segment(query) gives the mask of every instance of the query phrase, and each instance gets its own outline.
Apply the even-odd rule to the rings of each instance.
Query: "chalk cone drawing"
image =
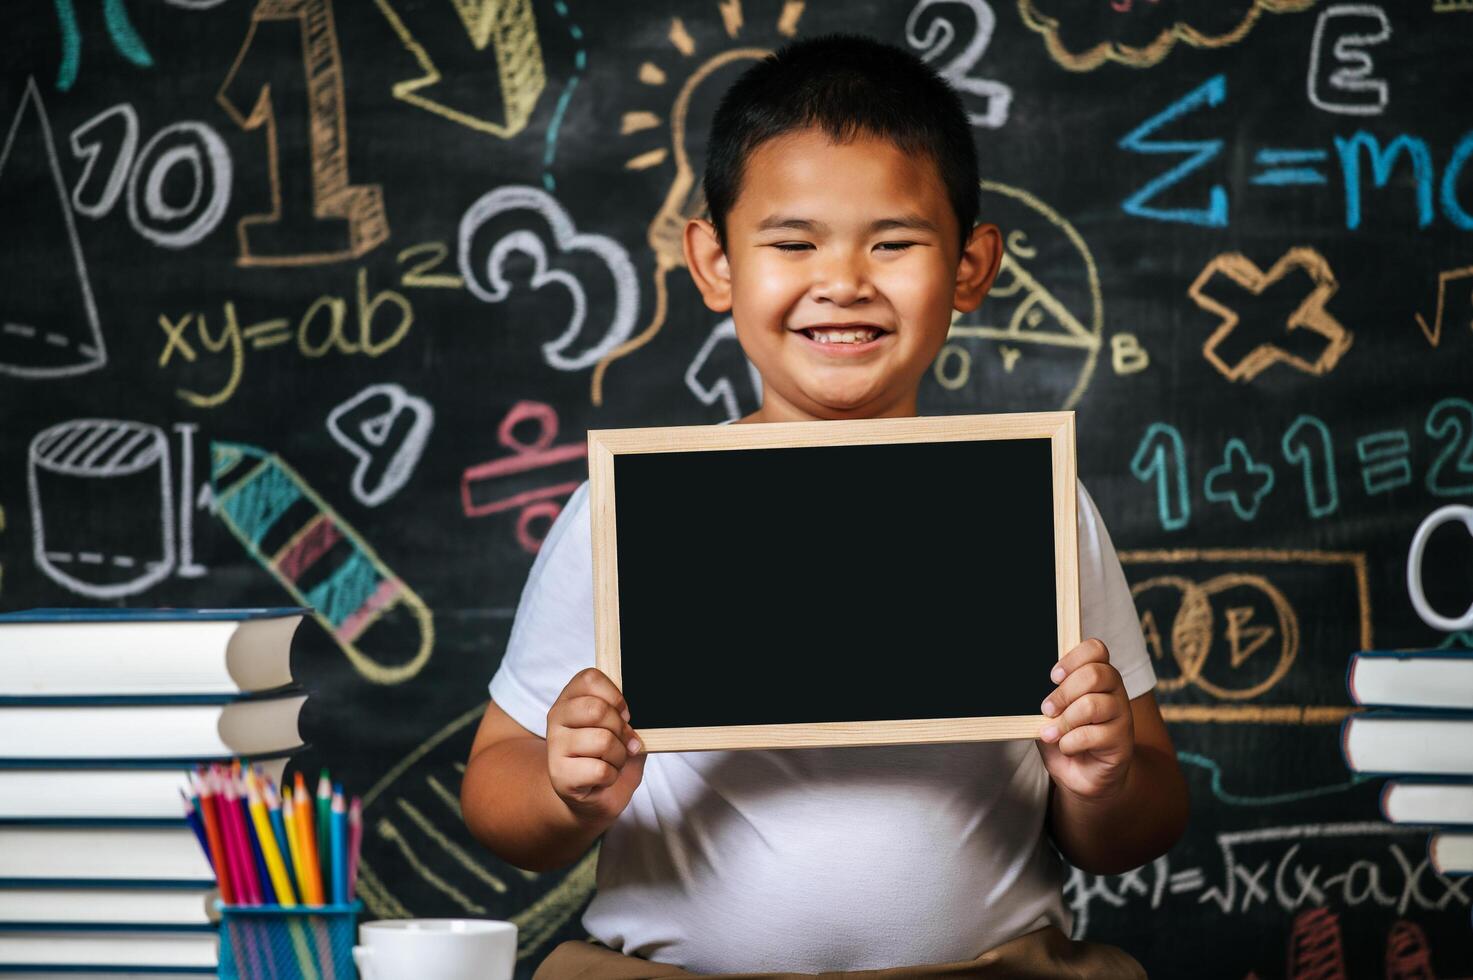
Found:
[[[430,657],[434,639],[433,617],[426,603],[378,557],[370,545],[279,456],[261,448],[241,443],[211,442],[212,488],[217,516],[250,553],[301,605],[310,606],[317,621],[332,634],[355,669],[368,680],[383,684],[397,684],[416,676]]]
[[[397,383],[372,384],[333,409],[327,418],[327,428],[334,441],[349,451],[358,460],[350,485],[356,499],[367,506],[378,506],[398,492],[414,472],[434,423],[434,410],[426,400],[409,394]]]
[[[78,288],[75,298],[46,291],[13,289],[0,296],[0,373],[29,378],[52,378],[76,375],[103,367],[108,362],[97,310],[55,148],[51,127],[34,77],[29,79],[0,153],[0,213],[5,214],[0,247],[0,267],[24,271],[42,256],[53,256],[49,261],[70,261]]]
[[[34,560],[44,574],[70,591],[96,600],[137,594],[160,581],[174,570],[176,550],[169,439],[159,427],[137,422],[100,419],[77,419],[51,426],[34,436],[28,450],[27,473]]]

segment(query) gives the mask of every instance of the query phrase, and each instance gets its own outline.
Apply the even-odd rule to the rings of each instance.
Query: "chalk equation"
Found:
[[[1071,867],[1064,889],[1066,901],[1075,915],[1074,936],[1087,936],[1094,914],[1102,908],[1144,907],[1154,911],[1173,903],[1209,904],[1226,917],[1265,911],[1292,913],[1308,907],[1380,907],[1402,915],[1412,910],[1439,912],[1449,908],[1469,908],[1471,878],[1439,875],[1426,857],[1425,829],[1369,821],[1322,824],[1304,824],[1222,833],[1215,836],[1216,853],[1199,864],[1177,867],[1169,854],[1125,874],[1112,876],[1091,875]]]

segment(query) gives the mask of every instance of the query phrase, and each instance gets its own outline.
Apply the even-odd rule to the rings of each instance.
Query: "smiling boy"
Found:
[[[539,871],[567,866],[603,835],[595,897],[582,919],[594,942],[564,942],[541,964],[535,980],[740,974],[747,977],[808,976],[843,970],[848,977],[1142,976],[1138,963],[1112,947],[1069,940],[1059,854],[1087,872],[1121,872],[1159,856],[1181,835],[1188,814],[1185,786],[1151,689],[1156,683],[1120,564],[1094,502],[1078,485],[1081,617],[1085,639],[1053,668],[1040,741],[644,754],[630,722],[639,712],[593,664],[591,553],[586,482],[571,496],[533,564],[462,784],[462,810],[473,834],[509,863]],[[918,386],[947,336],[952,312],[977,309],[997,273],[1001,240],[996,226],[978,223],[977,161],[966,116],[956,95],[929,67],[905,51],[862,38],[839,35],[797,42],[752,67],[729,89],[712,121],[705,186],[710,218],[689,221],[683,245],[691,276],[710,310],[731,313],[741,345],[764,379],[762,406],[736,423],[915,416]]]

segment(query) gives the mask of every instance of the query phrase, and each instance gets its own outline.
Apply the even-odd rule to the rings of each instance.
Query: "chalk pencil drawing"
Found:
[[[417,675],[431,656],[434,642],[433,616],[422,598],[378,556],[372,547],[280,456],[262,448],[242,443],[211,441],[211,484],[217,517],[255,560],[302,605],[310,607],[316,620],[330,632],[353,667],[368,681],[388,685],[402,683]]]

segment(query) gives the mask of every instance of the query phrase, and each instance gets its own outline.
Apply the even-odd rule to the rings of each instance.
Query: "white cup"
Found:
[[[512,980],[517,956],[517,926],[509,921],[478,919],[404,919],[364,922],[359,927],[360,944],[353,948],[354,961],[365,980]]]

